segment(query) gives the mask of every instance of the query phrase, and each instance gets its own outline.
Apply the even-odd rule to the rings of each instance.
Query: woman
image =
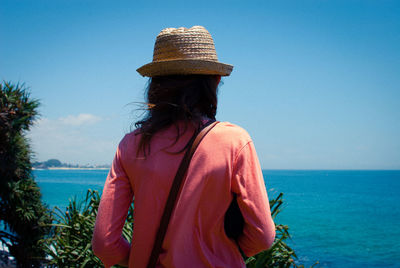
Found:
[[[233,66],[218,62],[212,38],[206,29],[200,26],[189,28],[166,28],[156,38],[153,61],[137,69],[140,74],[151,78],[147,94],[147,99],[149,108],[148,115],[142,120],[136,123],[137,129],[123,138],[119,145],[110,171],[105,184],[96,222],[92,243],[94,252],[108,268],[116,263],[135,268],[145,267],[148,263],[168,195],[179,165],[192,137],[208,122],[215,119],[217,107],[217,88],[222,76],[228,76],[232,70]],[[247,256],[251,256],[270,247],[274,239],[275,229],[270,213],[268,199],[259,162],[251,139],[245,130],[235,125],[221,121],[205,137],[197,149],[191,161],[186,174],[186,179],[173,211],[158,260],[157,267],[245,267],[240,250]],[[225,214],[233,201],[237,201],[244,223],[242,233],[235,239],[228,237],[224,227]],[[129,207],[134,197],[135,204],[133,237],[130,245],[121,235]]]

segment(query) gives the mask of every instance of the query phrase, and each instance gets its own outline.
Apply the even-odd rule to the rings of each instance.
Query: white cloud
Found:
[[[86,124],[94,124],[102,120],[100,117],[91,114],[87,114],[83,113],[76,116],[70,115],[66,117],[59,118],[58,120],[65,125],[78,126]]]
[[[110,164],[113,157],[120,138],[123,134],[121,130],[112,126],[114,120],[104,119],[98,116],[90,114],[80,114],[78,115],[70,115],[54,119],[43,118],[37,121],[34,126],[28,134],[32,144],[32,148],[36,156],[34,160],[43,161],[52,158],[58,159],[62,162],[76,164]],[[100,121],[105,123],[98,124]]]

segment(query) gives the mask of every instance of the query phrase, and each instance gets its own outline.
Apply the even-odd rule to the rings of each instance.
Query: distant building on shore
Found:
[[[74,168],[78,169],[83,168],[93,169],[100,168],[104,169],[106,168],[110,168],[110,165],[106,164],[100,165],[88,165],[90,164],[82,165],[76,164],[62,163],[60,160],[56,159],[49,159],[49,160],[42,162],[34,162],[31,166],[35,169],[42,169],[61,168],[59,169],[65,168],[69,168],[74,169]]]

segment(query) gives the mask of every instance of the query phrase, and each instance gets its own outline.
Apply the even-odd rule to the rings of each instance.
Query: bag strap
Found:
[[[193,141],[194,135],[191,141],[192,143],[186,152],[181,162],[173,182],[164,210],[157,233],[156,238],[149,261],[147,268],[154,268],[156,265],[158,260],[162,245],[168,226],[178,195],[182,187],[186,172],[190,163],[192,157],[195,151],[202,140],[205,136],[219,121],[215,121],[210,124],[209,123],[204,127]]]

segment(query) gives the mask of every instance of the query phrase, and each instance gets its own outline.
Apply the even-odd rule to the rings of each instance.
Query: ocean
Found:
[[[289,226],[292,238],[289,244],[295,251],[298,257],[299,263],[308,267],[319,261],[318,267],[400,267],[400,171],[369,171],[303,170],[263,170],[264,177],[270,198],[277,196],[280,192],[284,193],[284,205],[275,222]],[[35,170],[34,175],[42,191],[43,199],[50,207],[57,206],[64,210],[70,199],[75,196],[78,200],[84,198],[87,188],[101,190],[109,170]]]

